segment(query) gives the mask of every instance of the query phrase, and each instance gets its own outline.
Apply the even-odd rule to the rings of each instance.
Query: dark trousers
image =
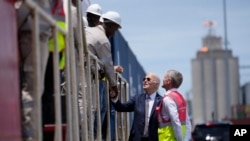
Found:
[[[54,83],[53,64],[53,53],[50,53],[49,56],[46,68],[44,84],[44,92],[42,96],[42,125],[49,124],[54,124],[55,122],[55,112],[54,93]],[[62,119],[62,123],[66,123],[66,96],[61,96],[61,107]],[[64,80],[64,79],[61,73],[60,74],[60,81],[63,82]]]
[[[149,141],[149,137],[143,137],[142,135],[141,140],[142,141]]]

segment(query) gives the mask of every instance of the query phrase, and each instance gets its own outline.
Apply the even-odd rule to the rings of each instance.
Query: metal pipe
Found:
[[[106,82],[106,100],[107,114],[107,120],[108,118],[107,123],[107,129],[106,140],[109,141],[111,140],[111,132],[110,121],[110,116],[111,118],[110,113],[111,112],[109,106],[110,108],[110,104],[109,91],[109,84],[107,80]]]
[[[34,106],[32,110],[32,118],[34,123],[32,128],[34,128],[31,130],[34,130],[34,140],[41,141],[42,141],[42,137],[41,114],[41,98],[42,94],[41,85],[43,85],[40,80],[41,80],[41,63],[40,44],[40,30],[38,24],[39,26],[39,14],[37,8],[33,9],[34,18],[32,28],[32,39],[34,55],[33,57],[34,57],[34,80],[35,86],[33,95],[32,95],[34,99]]]
[[[66,81],[66,95],[67,117],[67,127],[66,140],[68,141],[72,141],[73,139],[73,132],[72,109],[72,105],[71,98],[72,100],[71,89],[71,83],[70,68],[71,63],[70,62],[70,40],[71,36],[68,35],[70,34],[66,34],[66,40],[65,57],[66,63],[65,63]],[[71,28],[69,24],[70,20],[71,20],[69,16],[67,14],[66,16],[66,30],[67,32],[71,30]],[[67,5],[66,10],[67,12],[71,10],[71,8],[69,4],[69,0],[66,0],[66,2],[65,4]]]
[[[101,120],[100,105],[101,100],[100,102],[99,96],[100,98],[99,87],[99,81],[103,81],[101,80],[99,80],[98,64],[98,60],[96,57],[94,61],[95,69],[95,77],[94,81],[95,85],[94,91],[96,92],[94,94],[95,98],[94,96],[95,103],[92,104],[95,104],[96,107],[95,107],[97,116],[93,118],[97,121],[97,125],[96,129],[97,127],[96,139],[99,141],[101,141],[101,127],[102,129]],[[96,118],[98,119],[95,119]]]
[[[230,70],[229,63],[229,58],[228,54],[229,52],[228,48],[227,31],[227,21],[226,4],[226,0],[223,0],[223,8],[224,24],[224,36],[225,40],[224,38],[225,54],[225,81],[226,85],[225,90],[225,94],[227,102],[225,103],[227,103],[226,107],[227,115],[226,115],[230,120],[231,116],[231,100],[230,83],[230,75],[229,68]]]
[[[79,90],[82,95],[81,97],[82,99],[83,104],[82,107],[81,132],[81,138],[83,141],[88,140],[88,132],[87,111],[86,104],[85,104],[87,100],[86,95],[87,94],[85,88],[86,79],[84,65],[84,61],[83,40],[84,28],[83,23],[84,25],[82,18],[82,10],[81,12],[82,7],[80,6],[82,6],[79,0],[77,0],[76,6],[77,8],[77,46],[78,50],[79,60],[77,60],[77,62],[79,61],[79,72],[78,72],[80,76],[79,83],[80,83],[79,88],[80,86]]]
[[[48,23],[53,26],[56,26],[57,25],[56,20],[52,18],[52,16],[47,13],[41,8],[32,0],[25,0],[25,4],[30,8],[34,10],[35,8],[36,10],[43,19]],[[66,34],[66,31],[63,29],[59,27],[57,27],[59,31],[63,33],[64,34]]]
[[[92,91],[91,76],[91,71],[90,67],[91,67],[90,61],[90,57],[89,54],[85,54],[87,55],[86,58],[86,65],[87,69],[86,67],[87,71],[86,70],[87,78],[87,90],[88,102],[87,106],[88,104],[88,111],[89,119],[88,117],[89,130],[88,134],[90,135],[88,135],[89,139],[88,140],[92,141],[93,139],[93,120],[92,105]]]
[[[130,139],[129,138],[130,130],[130,117],[128,113],[127,114],[127,123],[126,136],[127,137],[126,140]],[[130,100],[129,99],[129,85],[126,81],[125,86],[126,84],[126,101]]]
[[[78,96],[77,85],[78,85],[76,77],[76,64],[75,53],[74,38],[72,22],[71,20],[68,23],[69,30],[68,28],[69,41],[70,61],[70,68],[71,84],[72,92],[71,90],[72,98],[72,113],[73,123],[72,121],[73,127],[73,140],[75,141],[79,141],[79,118],[78,101]],[[68,11],[68,16],[70,20],[72,16],[71,7],[71,1],[69,0],[68,3],[69,8]]]
[[[53,60],[53,64],[54,86],[54,91],[55,113],[55,119],[56,123],[54,140],[59,141],[63,140],[62,139],[62,130],[61,113],[61,101],[60,88],[59,90],[60,84],[60,80],[59,75],[60,77],[59,70],[59,61],[58,44],[58,31],[56,25],[53,29],[53,37],[54,43]]]

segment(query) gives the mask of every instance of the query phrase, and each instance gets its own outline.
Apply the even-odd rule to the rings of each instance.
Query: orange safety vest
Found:
[[[177,106],[178,116],[182,126],[182,136],[184,137],[186,133],[186,108],[186,102],[182,95],[176,91],[174,91],[166,95],[165,95],[159,105],[159,106],[156,107],[157,116],[159,124],[158,132],[159,140],[160,141],[175,141],[175,138],[172,126],[171,125],[171,120],[169,119],[165,119],[163,118],[161,113],[162,111],[162,104],[165,97],[169,97],[171,99],[175,102]]]

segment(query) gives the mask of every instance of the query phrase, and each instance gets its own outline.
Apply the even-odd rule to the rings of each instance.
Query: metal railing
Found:
[[[35,132],[35,141],[42,141],[43,137],[43,132],[41,116],[41,98],[38,94],[42,84],[40,83],[41,75],[39,65],[40,60],[39,43],[39,19],[42,18],[51,26],[54,41],[53,64],[54,85],[55,107],[55,122],[54,141],[60,141],[64,140],[71,141],[91,141],[95,140],[100,141],[102,136],[101,129],[100,109],[99,92],[98,65],[101,63],[99,59],[89,51],[87,47],[84,28],[81,11],[82,11],[80,0],[77,0],[76,6],[77,10],[77,26],[73,28],[71,15],[72,17],[71,8],[71,0],[67,0],[66,5],[68,6],[65,10],[67,14],[66,17],[66,30],[61,29],[57,24],[55,19],[50,15],[45,12],[32,0],[24,0],[24,2],[31,10],[33,17],[33,23],[32,34],[35,53],[34,57],[35,79],[35,95],[34,100],[35,106],[33,110],[37,112],[38,117],[34,119],[37,129]],[[66,129],[66,135],[63,134],[61,111],[61,84],[59,76],[60,76],[59,61],[57,34],[59,31],[66,37],[65,44],[66,44],[65,51],[65,81],[64,85],[66,100],[66,114],[67,118]],[[128,140],[129,132],[129,113],[115,113],[115,140],[123,141]],[[127,101],[129,97],[128,82],[119,74],[117,74],[117,81],[120,93],[119,98],[122,102]],[[106,91],[107,123],[107,129],[106,140],[111,140],[110,125],[110,107],[108,87],[106,87]],[[94,116],[93,113],[93,106],[96,106],[97,118],[97,134],[96,139],[94,138],[93,127]],[[79,97],[82,101],[82,107],[81,112],[79,109]],[[93,64],[96,72],[91,72],[91,67]],[[77,42],[76,47],[74,42],[75,37]],[[92,96],[95,96],[94,102]],[[92,77],[94,73],[94,77]],[[82,113],[80,117],[80,113]]]

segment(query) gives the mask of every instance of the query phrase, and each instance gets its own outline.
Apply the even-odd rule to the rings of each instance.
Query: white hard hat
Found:
[[[105,13],[104,13],[100,19],[100,21],[104,19],[107,19],[117,24],[121,27],[121,17],[119,13],[114,11],[109,11]]]
[[[100,16],[102,15],[102,9],[100,5],[98,4],[92,4],[89,6],[88,7],[86,11],[88,13],[90,13]]]

